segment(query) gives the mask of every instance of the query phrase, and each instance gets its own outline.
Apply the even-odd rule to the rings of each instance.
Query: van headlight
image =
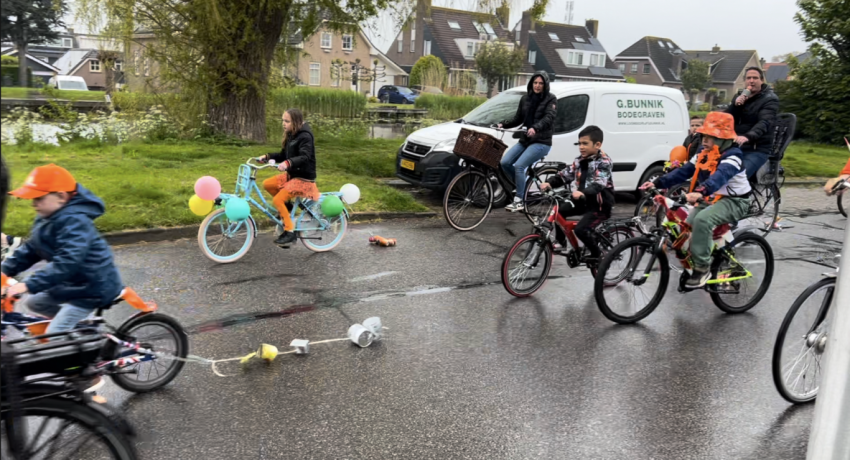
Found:
[[[452,152],[457,140],[456,138],[451,139],[440,142],[433,147],[431,151],[437,151]]]

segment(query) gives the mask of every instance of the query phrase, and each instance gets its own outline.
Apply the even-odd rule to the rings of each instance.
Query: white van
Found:
[[[89,91],[88,87],[84,79],[78,76],[71,76],[57,75],[50,78],[47,85],[60,90]]]
[[[640,184],[659,175],[673,147],[683,143],[688,131],[688,112],[683,94],[677,89],[656,86],[618,83],[552,82],[549,91],[559,99],[552,148],[544,161],[571,163],[579,154],[576,145],[580,130],[589,125],[597,125],[604,133],[603,149],[614,161],[614,183],[617,191],[635,191]],[[397,176],[415,185],[438,190],[445,189],[451,180],[460,170],[458,159],[452,152],[457,137],[462,127],[488,133],[502,139],[510,147],[517,142],[508,132],[503,136],[489,126],[512,119],[516,112],[521,97],[527,93],[527,86],[507,90],[492,98],[459,120],[421,129],[410,134],[397,153]]]

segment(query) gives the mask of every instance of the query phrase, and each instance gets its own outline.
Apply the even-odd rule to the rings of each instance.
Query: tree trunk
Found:
[[[207,63],[214,69],[220,69],[220,80],[225,83],[217,87],[207,111],[211,126],[220,133],[259,143],[266,143],[266,94],[268,87],[270,68],[275,49],[281,36],[284,18],[289,16],[281,6],[273,6],[266,2],[254,4],[264,9],[251,16],[255,18],[252,25],[262,38],[262,42],[251,44],[240,51],[236,68],[243,80],[256,82],[253,84],[232,83],[234,68],[218,60],[216,56],[217,49],[210,49],[206,54]],[[238,28],[234,32],[233,43],[240,43],[244,31]]]
[[[21,42],[23,43],[18,43],[19,73],[18,80],[18,86],[25,87],[29,87],[29,82],[27,78],[28,61],[27,56],[27,51],[28,47],[26,42]]]

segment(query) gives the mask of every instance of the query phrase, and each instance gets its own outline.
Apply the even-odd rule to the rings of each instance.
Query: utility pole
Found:
[[[565,23],[571,25],[573,20],[574,2],[575,1],[567,0],[566,4]]]

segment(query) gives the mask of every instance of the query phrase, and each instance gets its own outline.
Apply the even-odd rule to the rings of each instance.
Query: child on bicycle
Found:
[[[564,217],[583,215],[574,230],[589,252],[589,257],[584,260],[590,265],[599,261],[601,254],[593,229],[602,222],[610,218],[614,202],[614,187],[612,175],[612,159],[601,150],[603,139],[603,131],[596,126],[591,125],[580,131],[578,143],[580,154],[574,161],[547,182],[540,185],[541,191],[570,184],[572,191],[572,204],[564,203],[559,206],[559,214]],[[560,245],[565,248],[564,234],[557,228],[557,238]]]
[[[690,251],[694,269],[686,284],[687,288],[698,288],[704,286],[710,277],[709,266],[712,247],[712,233],[714,228],[725,223],[733,223],[747,216],[750,205],[751,188],[743,162],[743,153],[734,143],[736,136],[734,129],[734,118],[730,114],[719,112],[712,112],[707,115],[704,125],[697,131],[702,134],[702,147],[697,156],[688,163],[657,179],[653,182],[648,182],[639,187],[643,190],[652,187],[663,190],[688,180],[692,181],[687,196],[688,203],[694,204],[714,194],[715,198],[711,203],[707,202],[694,208],[688,216],[687,223],[691,225]]]
[[[294,232],[294,224],[291,218],[288,202],[296,197],[303,197],[318,201],[320,194],[315,182],[316,178],[316,162],[314,136],[308,124],[304,121],[302,112],[298,109],[292,108],[285,111],[282,116],[284,134],[281,152],[267,154],[261,161],[273,160],[279,164],[278,168],[281,174],[263,181],[263,186],[267,192],[273,196],[273,204],[278,211],[283,222],[284,230],[273,243],[287,249],[297,238]]]
[[[71,330],[97,308],[108,306],[122,291],[123,285],[110,248],[95,228],[93,221],[105,212],[104,203],[91,192],[78,183],[68,171],[54,164],[34,168],[22,187],[8,193],[19,198],[32,200],[37,215],[34,222],[30,238],[12,255],[3,262],[0,271],[11,278],[43,260],[49,262],[25,280],[8,288],[5,294],[14,296],[29,293],[21,302],[33,313],[53,319],[46,330],[47,334]]]
[[[841,171],[839,177],[831,179],[826,183],[824,187],[824,191],[827,195],[831,195],[834,193],[832,189],[839,181],[850,179],[850,158],[847,163]],[[842,191],[836,192],[839,194],[843,193],[843,189]],[[848,148],[850,148],[850,142],[848,142]]]

